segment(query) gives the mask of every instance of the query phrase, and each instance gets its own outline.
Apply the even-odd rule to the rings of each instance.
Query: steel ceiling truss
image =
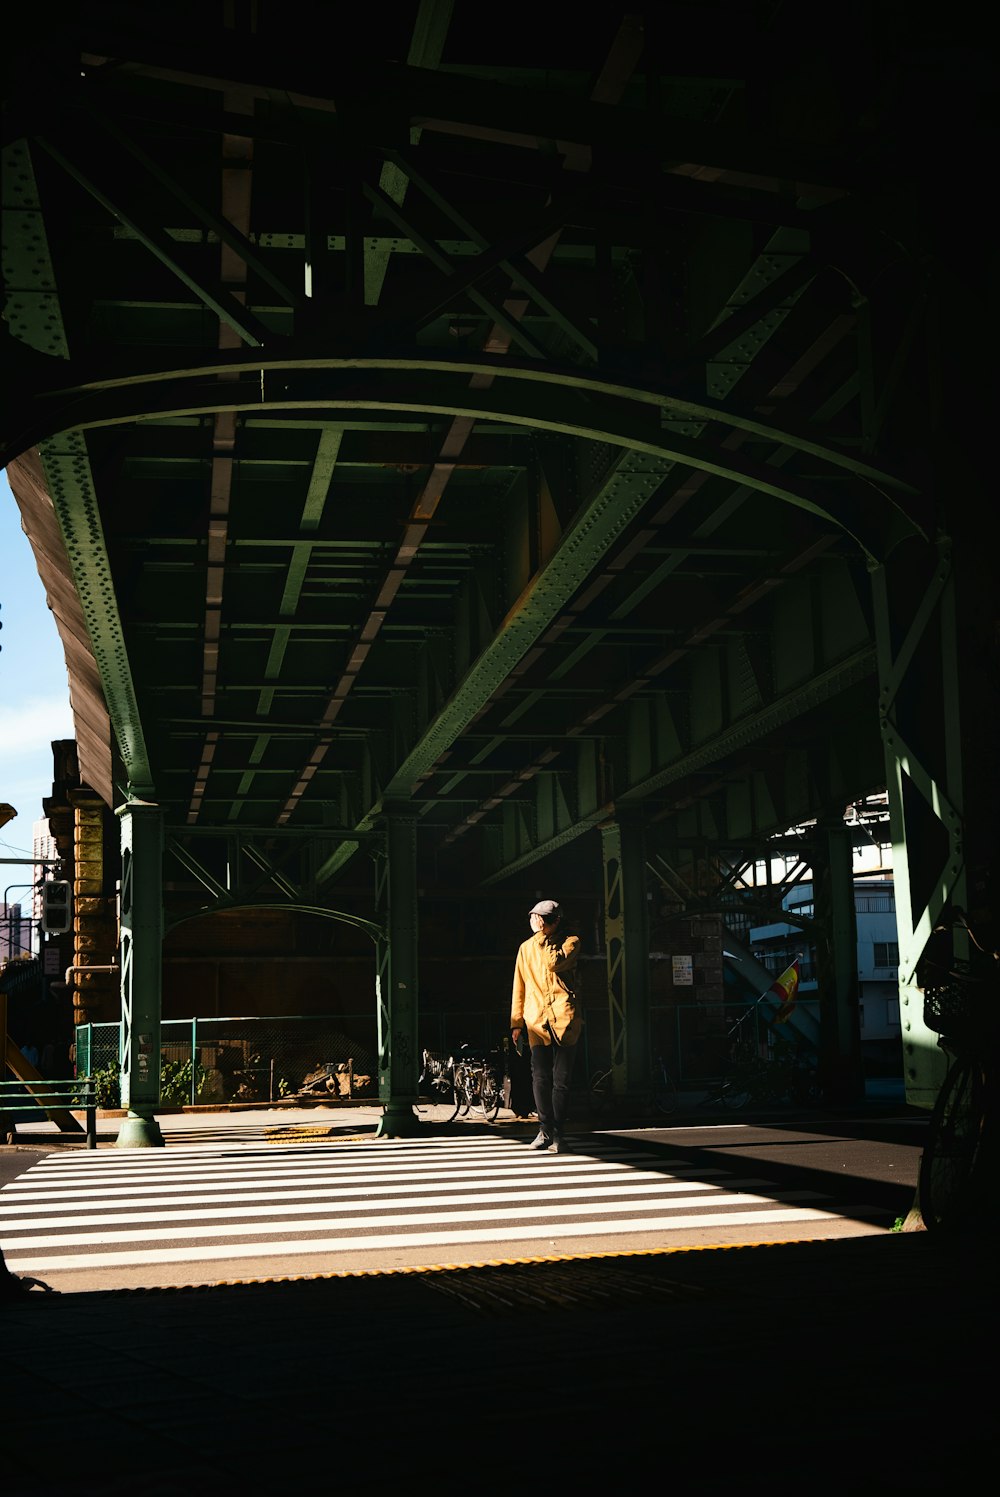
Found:
[[[869,791],[885,771],[855,720],[875,688],[867,570],[928,529],[923,473],[908,472],[893,420],[925,349],[926,271],[905,225],[866,216],[881,179],[853,142],[830,149],[798,131],[759,130],[745,115],[774,40],[761,17],[730,53],[734,80],[679,75],[678,33],[702,24],[684,6],[667,22],[611,8],[592,35],[549,37],[539,15],[508,57],[503,37],[475,38],[449,4],[420,4],[365,47],[302,48],[320,14],[295,0],[180,38],[164,23],[94,4],[57,67],[59,109],[42,108],[46,47],[12,98],[8,131],[15,274],[4,346],[11,391],[1,434],[16,493],[19,456],[39,443],[130,794],[155,797],[175,827],[244,836],[236,879],[176,832],[175,853],[214,901],[265,893],[320,904],[391,802],[415,806],[421,847],[490,885],[571,844],[617,807],[641,808],[661,848],[707,836],[734,847]],[[300,867],[263,840],[262,827],[315,838]],[[691,58],[726,44],[702,32]]]
[[[785,607],[770,610],[770,631],[755,630],[751,640],[734,627],[741,608],[679,632],[674,648],[641,657],[634,647],[604,695],[577,697],[577,719],[562,721],[560,735],[540,741],[531,776],[497,773],[497,786],[468,811],[456,832],[493,808],[486,802],[502,793],[522,802],[504,810],[504,839],[492,842],[490,881],[500,881],[561,847],[611,815],[616,806],[645,805],[652,836],[686,839],[707,838],[736,847],[808,820],[818,807],[841,809],[879,784],[883,769],[873,710],[876,698],[875,653],[857,597],[852,564],[830,552],[817,555]],[[813,714],[827,707],[832,733],[823,749],[795,740],[794,726],[807,708]],[[837,715],[848,702],[861,720],[867,702],[867,730],[856,724],[849,736],[839,730]],[[658,679],[669,668],[672,690],[657,691]],[[548,811],[553,802],[574,810],[561,819]],[[750,586],[743,593],[765,595],[768,588]],[[529,812],[522,803],[529,792],[533,802]],[[836,662],[824,668],[824,651]]]
[[[366,933],[377,942],[384,939],[384,930],[379,924],[324,900],[315,874],[328,853],[333,838],[271,828],[232,831],[182,826],[167,828],[165,842],[167,929],[198,917],[246,908],[270,908],[309,913],[350,924]],[[195,882],[185,886],[169,879],[172,862]]]

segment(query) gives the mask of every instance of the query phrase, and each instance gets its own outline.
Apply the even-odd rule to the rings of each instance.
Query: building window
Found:
[[[876,969],[898,968],[898,942],[873,942],[874,959],[873,964]]]
[[[891,914],[895,912],[894,894],[876,894],[868,892],[857,895],[856,900],[856,910],[858,914]]]
[[[900,1025],[900,1014],[898,997],[886,999],[886,1012],[885,1017],[887,1027],[899,1029]]]

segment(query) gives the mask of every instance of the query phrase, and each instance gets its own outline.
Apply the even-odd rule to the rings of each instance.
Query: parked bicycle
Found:
[[[678,1096],[676,1083],[662,1056],[657,1056],[652,1063],[648,1088],[639,1100],[639,1109],[668,1116],[676,1110]],[[615,1100],[612,1083],[613,1071],[610,1066],[593,1072],[588,1082],[589,1098],[592,1111],[597,1114],[605,1113],[613,1107]]]
[[[778,1041],[768,1056],[737,1050],[732,1057],[729,1068],[718,1085],[703,1099],[699,1106],[721,1106],[728,1110],[741,1110],[751,1104],[760,1106],[797,1104],[806,1106],[815,1105],[822,1099],[817,1066],[785,1042]]]
[[[422,1067],[418,1084],[422,1093],[431,1095],[436,1102],[449,1108],[448,1122],[467,1114],[474,1108],[481,1113],[486,1121],[494,1121],[499,1112],[503,1096],[503,1074],[498,1052],[476,1053],[466,1043],[456,1055],[444,1056],[424,1049],[422,1053]]]
[[[418,1079],[418,1092],[421,1097],[428,1098],[436,1105],[451,1105],[454,1100],[454,1058],[423,1048],[421,1069]]]
[[[465,1115],[474,1108],[481,1112],[486,1121],[493,1121],[498,1114],[502,1101],[502,1071],[493,1055],[469,1055],[460,1058],[456,1061],[454,1085],[456,1109],[455,1116]]]
[[[802,1050],[797,1043],[771,1036],[763,1054],[756,1019],[758,1008],[769,994],[765,991],[754,1004],[737,1018],[726,1034],[727,1065],[720,1081],[700,1103],[701,1107],[722,1107],[728,1110],[741,1110],[752,1103],[759,1106],[791,1104],[814,1105],[822,1099],[818,1069],[813,1058]]]
[[[929,961],[924,964],[924,1021],[938,1036],[938,1046],[949,1056],[949,1068],[930,1115],[927,1137],[918,1172],[918,1203],[925,1227],[932,1231],[960,1229],[984,1222],[996,1214],[992,1160],[996,1145],[994,1119],[990,1119],[992,1058],[997,1026],[997,978],[1000,953],[981,947],[961,914],[955,923],[968,934],[974,953],[970,960],[952,959],[943,967]]]

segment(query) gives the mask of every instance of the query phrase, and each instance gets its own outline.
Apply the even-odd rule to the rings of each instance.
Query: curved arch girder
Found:
[[[87,430],[126,424],[148,418],[190,416],[225,410],[246,414],[293,410],[390,412],[477,420],[498,420],[531,429],[605,443],[694,468],[802,508],[849,534],[873,561],[889,550],[900,524],[925,537],[918,492],[908,483],[848,454],[725,408],[592,378],[584,374],[487,360],[377,359],[332,358],[255,360],[249,368],[245,358],[227,363],[214,359],[210,369],[163,371],[133,379],[113,378],[47,398],[51,420],[59,429]],[[776,455],[790,449],[823,463],[844,479],[845,489],[833,498],[816,490],[807,478],[786,472],[782,464],[751,458],[739,449],[684,437],[659,425],[659,416],[721,424],[750,438],[774,443]],[[234,362],[243,372],[231,382],[203,379],[207,373],[234,369]],[[493,375],[486,388],[474,388],[457,376]]]
[[[235,901],[231,903],[218,902],[172,919],[165,920],[164,929],[165,934],[190,921],[219,914],[250,910],[276,910],[306,914],[342,922],[362,931],[376,943],[386,940],[386,932],[381,925],[345,911],[294,901]]]

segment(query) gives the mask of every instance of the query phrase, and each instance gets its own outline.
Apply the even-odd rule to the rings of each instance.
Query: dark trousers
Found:
[[[530,1050],[533,1094],[540,1130],[552,1138],[564,1130],[568,1109],[570,1086],[578,1045],[554,1044],[534,1046]]]

